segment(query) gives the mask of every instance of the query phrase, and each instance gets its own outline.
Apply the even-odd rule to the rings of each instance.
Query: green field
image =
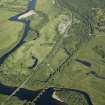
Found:
[[[71,102],[72,104],[73,105],[88,105],[88,103],[85,98],[87,98],[82,94],[81,94],[78,92],[76,92],[72,90],[71,91],[69,90],[65,90],[61,91],[57,91],[57,93],[56,93],[58,97],[62,100],[64,100],[65,103],[69,105],[70,105]]]
[[[104,9],[105,1],[103,0],[54,0],[38,0],[36,6],[36,14],[28,18],[31,22],[29,31],[24,44],[8,57],[2,66],[0,66],[0,82],[10,86],[18,86],[25,81],[28,76],[32,73],[33,74],[29,81],[25,84],[24,88],[35,90],[44,89],[42,88],[52,87],[72,89],[76,89],[85,92],[91,99],[93,105],[105,105],[105,88],[105,46],[105,7]],[[23,24],[16,22],[7,20],[12,16],[14,16],[21,11],[19,10],[23,11],[27,8],[26,4],[28,4],[24,0],[20,2],[13,0],[5,1],[1,0],[0,3],[0,18],[0,22],[1,26],[0,31],[0,56],[9,50],[14,47],[21,37],[23,30]],[[86,99],[82,95],[77,92],[71,92],[65,93],[58,93],[58,95],[63,101],[69,105],[88,105]],[[8,104],[9,105],[22,105],[24,102],[15,97],[14,96]],[[27,68],[33,65],[33,61],[32,56],[38,58],[37,71],[35,67],[31,69]],[[4,95],[0,95],[0,100],[3,101],[3,97],[8,97]],[[17,12],[11,10],[16,9],[19,8]],[[16,4],[19,4],[21,7],[17,7]],[[17,103],[12,103],[14,99]],[[7,6],[7,9],[4,7]],[[78,101],[81,100],[81,103]]]
[[[18,40],[20,39],[23,25],[20,23],[13,22],[8,20],[8,19],[14,15],[16,15],[16,12],[13,12],[9,11],[11,12],[1,9],[0,10],[0,15],[1,13],[0,18],[0,25],[1,23],[0,32],[0,56],[2,56],[5,52],[9,51],[7,50],[15,46]]]
[[[26,9],[28,2],[27,0],[20,0],[22,1],[18,0],[0,0],[0,10],[2,8],[6,10],[19,12],[23,12],[25,9],[26,11]]]

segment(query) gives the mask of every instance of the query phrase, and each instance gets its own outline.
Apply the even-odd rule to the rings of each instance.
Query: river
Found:
[[[52,87],[54,88],[50,88],[46,89],[46,90],[36,102],[36,105],[43,105],[44,102],[44,105],[68,105],[66,103],[62,102],[59,101],[53,98],[52,97],[52,96],[55,91],[57,92],[60,91],[58,92],[62,91],[60,92],[64,91],[69,92],[69,91],[73,91],[79,93],[84,96],[87,101],[88,105],[93,105],[90,98],[87,93],[84,92],[79,90],[73,89],[60,88]],[[16,96],[19,100],[24,101],[24,100],[28,101],[32,101],[42,90],[34,91],[35,90],[30,90],[23,88],[22,88],[13,96]],[[0,85],[0,94],[7,95],[9,95],[14,92],[17,88],[18,87],[12,87],[1,84]]]
[[[6,53],[1,57],[0,58],[0,65],[4,63],[4,62],[8,57],[10,55],[17,50],[20,46],[24,44],[24,39],[27,37],[31,21],[29,20],[19,20],[17,19],[18,17],[19,16],[25,13],[25,12],[23,13],[22,13],[16,16],[10,18],[11,21],[14,21],[21,22],[25,24],[24,31],[20,41],[19,41],[15,47]],[[37,100],[36,105],[44,105],[42,104],[47,105],[68,105],[57,100],[52,98],[52,95],[54,91],[62,91],[66,90],[65,91],[69,89],[59,89],[61,90],[53,88],[48,88],[42,96]],[[38,94],[41,90],[36,91],[32,90],[28,90],[28,89],[21,88],[14,96],[18,97],[18,99],[24,101],[22,100],[32,101]],[[0,94],[6,95],[10,95],[12,93],[18,88],[16,87],[11,87],[1,84],[0,85]],[[36,0],[30,0],[29,4],[28,5],[27,11],[26,12],[28,11],[33,9],[34,10],[36,4]],[[84,92],[77,90],[73,90],[72,91],[80,92],[81,94],[85,95],[85,96],[87,100],[89,105],[93,105],[92,104],[90,97]],[[72,90],[71,89],[68,90],[70,91]]]
[[[31,21],[27,19],[22,20],[18,20],[18,17],[23,14],[27,12],[27,11],[34,10],[36,5],[36,1],[38,0],[30,0],[28,4],[27,10],[23,13],[21,13],[15,16],[9,18],[11,19],[8,20],[13,21],[20,22],[24,23],[24,31],[22,36],[20,40],[16,45],[15,47],[11,49],[2,56],[0,58],[0,65],[4,63],[4,62],[9,56],[10,55],[14,52],[22,45],[26,42],[23,40],[27,37],[30,27],[30,25]]]

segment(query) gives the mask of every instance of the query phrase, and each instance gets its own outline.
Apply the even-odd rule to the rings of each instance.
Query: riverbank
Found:
[[[65,102],[59,98],[56,94],[56,91],[54,91],[52,97],[53,98],[61,102]]]
[[[17,44],[21,37],[22,36],[20,32],[21,32],[23,27],[24,27],[24,24],[22,23],[10,22],[12,21],[8,20],[8,16],[9,17],[13,15],[15,15],[18,13],[16,12],[11,11],[7,11],[4,9],[0,9],[0,15],[1,13],[0,18],[0,25],[1,23],[0,30],[0,57],[10,50],[11,49]]]
[[[31,10],[22,15],[18,17],[19,21],[21,19],[24,19],[31,16],[36,14],[34,10]]]
[[[17,16],[19,15],[12,17],[14,18],[10,17],[13,19],[10,19],[10,21],[14,21],[24,23],[25,25],[23,31],[23,33],[21,34],[23,34],[20,40],[15,46],[16,47],[14,47],[8,51],[9,52],[3,53],[5,54],[0,57],[0,65],[4,63],[4,62],[8,57],[8,56],[14,52],[22,45],[23,45],[24,41],[24,40],[28,34],[30,25],[30,20],[26,20],[22,21],[20,20],[23,19],[25,17],[30,16],[34,14],[34,11],[30,8],[35,8],[35,4],[34,5],[32,4],[37,2],[35,1],[37,0],[32,0],[30,1],[29,1],[27,10],[28,8],[29,12],[20,16]]]
[[[43,102],[46,105],[65,105],[72,101],[73,100],[77,100],[72,102],[81,103],[79,104],[82,105],[80,104],[89,105],[94,105],[90,102],[90,98],[87,93],[86,93],[82,91],[73,89],[59,88],[49,88],[51,87],[47,88],[41,95],[40,92],[45,89],[38,90],[34,91],[36,90],[31,90],[24,88],[22,88],[18,91],[17,92],[13,97],[16,97],[20,100],[18,101],[22,101],[26,100],[28,102],[32,102],[34,98],[35,99],[40,93],[40,96],[35,102],[36,105],[43,105]],[[13,87],[4,85],[5,84],[0,84],[0,95],[9,95],[7,96],[11,95],[11,93],[17,89],[17,87]],[[57,95],[57,94],[62,97],[63,97],[63,100],[60,99]],[[11,100],[13,99],[15,98],[11,98]],[[88,104],[85,103],[86,101]],[[2,99],[1,102],[3,101]],[[79,100],[80,99],[82,100]]]

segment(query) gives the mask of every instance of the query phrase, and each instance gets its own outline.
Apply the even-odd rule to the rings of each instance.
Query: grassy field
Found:
[[[22,29],[23,25],[20,23],[13,22],[8,20],[8,19],[14,15],[16,15],[16,12],[11,12],[1,9],[0,10],[0,15],[1,13],[0,18],[0,25],[1,23],[0,32],[0,56],[1,56],[11,48],[12,48],[16,45],[17,41],[19,41],[20,38],[22,34],[21,31],[22,33]]]
[[[25,10],[26,10],[26,9],[28,2],[27,0],[20,0],[22,1],[14,0],[0,0],[0,8],[2,8],[10,11],[14,11],[21,12]]]
[[[105,82],[104,84],[105,78],[104,72],[105,66],[104,67],[105,59],[105,46],[104,48],[105,42],[105,34],[104,29],[105,27],[103,23],[105,22],[104,6],[105,3],[104,0],[98,1],[100,0],[78,0],[80,1],[74,0],[57,0],[54,5],[54,2],[50,0],[38,0],[36,8],[36,15],[29,18],[31,22],[30,26],[30,30],[26,39],[26,43],[20,47],[17,51],[12,54],[0,68],[0,80],[1,82],[11,86],[19,86],[26,78],[36,68],[30,69],[27,68],[33,64],[32,56],[35,56],[38,60],[38,70],[34,72],[32,77],[24,87],[35,90],[40,89],[45,87],[58,87],[81,90],[88,94],[92,101],[93,105],[105,105],[105,101],[104,100],[105,96],[104,92]],[[4,38],[4,40],[0,38],[0,42],[5,43],[2,45],[1,43],[0,46],[2,47],[1,54],[13,45],[19,38],[20,34],[19,34],[21,27],[19,27],[20,24],[12,22],[8,22],[4,23],[0,23],[4,25],[2,30],[7,27],[9,26],[4,24],[14,25],[14,27],[11,27],[1,35],[2,31],[1,30],[0,36]],[[78,104],[79,98],[78,98],[80,94],[73,92],[65,93],[62,95],[59,93],[63,99],[68,105],[72,102],[76,105]],[[4,14],[4,10],[0,10],[4,17],[8,17],[13,12],[8,12],[8,14]],[[86,101],[83,97],[83,100],[81,100],[84,104],[79,105],[87,105]],[[0,20],[1,22],[5,19],[0,16]],[[5,34],[12,39],[2,36]],[[14,28],[17,28],[17,31],[10,31],[15,29]],[[17,37],[12,35],[16,33]],[[60,32],[61,26],[63,31]],[[77,101],[74,103],[76,97]],[[67,23],[71,23],[68,26]],[[11,44],[7,46],[7,43]],[[12,34],[7,34],[10,32]],[[71,97],[71,101],[70,100]]]
[[[55,84],[53,85],[60,87],[73,88],[77,89],[82,90],[88,93],[92,100],[93,104],[94,105],[104,105],[105,103],[104,99],[105,95],[104,94],[105,91],[104,86],[105,88],[104,80],[105,82],[104,76],[105,78],[104,71],[105,68],[104,63],[104,55],[105,50],[104,45],[105,33],[103,34],[98,32],[97,34],[95,31],[95,35],[97,36],[88,36],[92,39],[84,42],[79,49],[73,58],[72,63],[71,60],[64,66],[62,68],[60,74],[59,72],[55,75],[54,79],[51,80],[51,84]],[[84,65],[76,61],[77,58],[84,60],[91,63],[91,67],[84,66]],[[63,3],[68,6],[69,6],[69,0],[65,0],[66,1],[59,0],[66,3]],[[97,5],[97,9],[99,7],[103,8],[103,4],[98,3]],[[88,76],[87,74],[92,71],[96,72],[98,76],[94,76],[96,75],[90,73]],[[81,9],[81,7],[84,11],[86,10],[82,8],[83,6],[78,7],[76,6],[77,8]],[[71,6],[71,2],[74,2],[75,6],[76,5],[75,1],[70,0],[71,1],[70,4]],[[100,1],[94,2],[96,1],[92,2],[95,4],[96,3]],[[80,10],[81,14],[84,14],[81,11],[83,10]],[[88,12],[86,12],[88,16],[89,15]],[[85,7],[83,8],[86,8],[86,6],[84,5]],[[92,7],[94,8],[93,4]],[[78,31],[74,31],[77,32],[78,34]],[[77,14],[79,12],[78,10]],[[80,38],[82,37],[80,36],[79,36]],[[88,6],[90,9],[89,5]],[[98,49],[97,47],[98,45]],[[83,31],[83,28],[82,29]],[[74,40],[73,41],[74,43]]]
[[[3,66],[6,72],[10,69],[7,69],[10,68],[14,71],[12,72],[8,72],[11,74],[17,75],[17,71],[18,72],[22,74],[22,73],[26,75],[28,74],[26,73],[30,73],[30,70],[27,69],[27,67],[32,65],[32,61],[31,57],[32,55],[36,57],[37,58],[39,62],[37,63],[40,64],[46,57],[46,56],[50,54],[50,53],[54,48],[58,42],[60,37],[63,37],[63,35],[60,35],[57,29],[58,24],[63,21],[64,21],[65,17],[63,15],[67,14],[65,12],[65,10],[62,14],[61,11],[52,5],[52,1],[46,1],[45,0],[46,4],[42,9],[40,2],[41,1],[37,2],[38,7],[36,7],[36,11],[38,16],[33,16],[30,18],[31,22],[30,26],[31,30],[29,31],[28,36],[26,39],[26,43],[21,47],[12,55],[9,57]],[[36,36],[36,30],[39,34],[39,35],[37,39],[35,40],[32,39],[32,37]],[[44,12],[39,12],[43,10],[44,9],[45,9]],[[49,6],[49,8],[46,8],[46,6]],[[5,65],[9,66],[6,68]],[[41,7],[40,9],[38,8]],[[22,64],[22,69],[21,67]],[[53,18],[53,22],[52,20]],[[45,22],[46,20],[46,24]],[[26,53],[23,53],[24,52]],[[25,61],[27,62],[24,62]]]
[[[84,95],[78,92],[73,91],[71,90],[72,91],[68,90],[64,90],[62,91],[58,91],[57,90],[56,95],[67,104],[70,105],[72,102],[72,105],[88,105],[88,104],[87,100],[86,100]]]

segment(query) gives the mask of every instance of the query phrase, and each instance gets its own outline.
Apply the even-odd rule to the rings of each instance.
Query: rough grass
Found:
[[[53,49],[54,45],[50,46],[43,43],[50,43],[54,42],[58,43],[58,39],[55,40],[54,37],[59,38],[63,37],[59,35],[57,30],[56,29],[57,24],[62,21],[61,15],[60,14],[64,13],[62,9],[55,8],[55,5],[52,5],[52,1],[48,0],[38,0],[36,10],[40,13],[38,17],[31,17],[30,20],[32,21],[31,28],[36,29],[40,33],[40,37],[38,39],[34,40],[30,40],[28,41],[9,58],[8,59],[2,69],[6,71],[1,71],[1,78],[0,80],[12,86],[15,85],[19,86],[17,85],[19,84],[25,80],[25,75],[29,74],[30,70],[27,69],[27,65],[31,64],[30,61],[31,63],[30,57],[31,59],[31,53],[38,58],[40,65],[37,71],[33,73],[33,77],[31,79],[26,85],[27,88],[34,89],[39,89],[43,87],[47,83],[47,86],[61,87],[68,88],[72,88],[84,91],[89,94],[90,98],[91,98],[94,105],[105,105],[105,100],[104,102],[105,96],[105,88],[104,90],[105,84],[104,79],[102,79],[98,78],[93,75],[87,75],[90,71],[94,71],[100,76],[105,77],[104,75],[105,71],[104,70],[105,68],[102,56],[93,49],[98,45],[98,46],[102,46],[102,50],[105,51],[104,45],[105,43],[105,37],[98,36],[92,37],[94,36],[88,36],[90,29],[84,21],[85,19],[89,22],[93,22],[87,19],[88,16],[92,17],[91,9],[95,7],[99,8],[103,8],[104,2],[105,4],[104,0],[98,1],[100,0],[91,0],[93,1],[87,0],[79,0],[81,1],[73,0],[59,0],[57,1],[63,2],[62,5],[68,9],[72,11],[74,20],[72,26],[67,34],[70,35],[58,46],[60,44],[56,44],[56,47],[60,47],[60,49]],[[61,68],[58,67],[60,63],[64,60],[66,55],[64,51],[64,46],[70,53],[70,60],[63,64]],[[88,67],[80,63],[75,61],[76,58],[90,62],[93,65],[90,67]],[[64,100],[69,104],[70,100],[64,97]],[[52,69],[47,66],[48,62],[54,70],[53,72]],[[56,53],[52,54],[54,50],[58,50],[57,51]],[[23,67],[21,67],[21,64],[23,64]],[[45,17],[47,19],[44,21]],[[60,37],[55,37],[58,35]],[[52,56],[47,56],[49,54]],[[21,78],[19,82],[19,77]],[[5,66],[8,65],[8,68]],[[2,75],[3,73],[6,75]],[[9,81],[5,80],[9,79]],[[48,81],[46,82],[46,80],[50,80]]]
[[[20,0],[22,1],[16,0],[0,0],[0,8],[1,8],[11,11],[18,11],[22,12],[22,11],[26,10],[26,9],[28,2],[27,0]]]
[[[64,101],[64,103],[68,104],[68,105],[72,104],[73,105],[88,105],[88,103],[84,95],[81,93],[70,90],[66,91],[68,90],[63,90],[65,91],[57,91],[56,94],[60,99]]]
[[[9,20],[8,19],[14,15],[16,15],[16,13],[15,12],[11,12],[1,9],[0,12],[1,16],[0,14],[0,25],[1,23],[0,28],[0,56],[1,56],[9,50],[9,49],[14,47],[19,40],[21,36],[22,32],[21,34],[22,30],[21,32],[23,25],[20,23],[13,22]]]

